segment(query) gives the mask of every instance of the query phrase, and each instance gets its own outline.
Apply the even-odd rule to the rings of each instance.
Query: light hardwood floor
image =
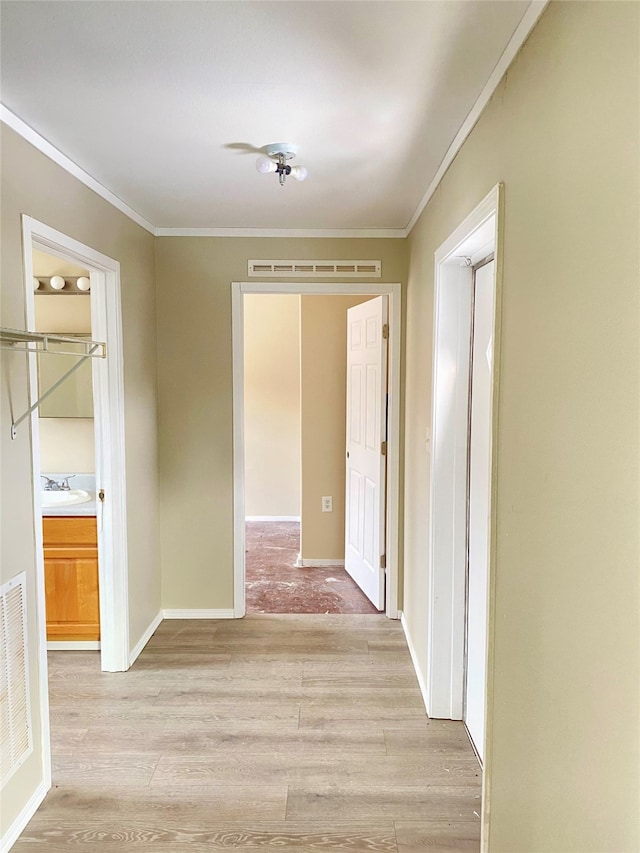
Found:
[[[53,788],[15,846],[16,851],[92,850],[102,853],[139,849],[155,853],[244,849],[380,851],[393,852],[479,850],[481,772],[461,723],[427,720],[400,624],[374,615],[257,615],[240,620],[163,622],[130,672],[118,674],[100,673],[97,652],[50,652],[50,685],[53,761]]]

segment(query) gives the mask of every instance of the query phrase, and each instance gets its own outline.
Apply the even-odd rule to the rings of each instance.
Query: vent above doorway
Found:
[[[381,260],[358,261],[330,260],[315,261],[311,260],[248,260],[248,277],[328,277],[351,278],[381,278]]]

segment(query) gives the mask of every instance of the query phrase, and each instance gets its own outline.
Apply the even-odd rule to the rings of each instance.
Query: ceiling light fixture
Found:
[[[297,153],[297,148],[289,143],[274,143],[263,147],[268,156],[260,155],[256,162],[256,170],[263,174],[274,172],[278,174],[280,186],[283,186],[288,175],[300,182],[305,180],[308,173],[306,168],[301,165],[292,166],[288,165],[287,161],[293,159]]]

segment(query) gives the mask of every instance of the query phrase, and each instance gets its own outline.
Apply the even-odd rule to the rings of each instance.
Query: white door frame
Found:
[[[101,670],[106,671],[126,671],[129,666],[129,628],[124,425],[123,357],[121,324],[120,267],[118,262],[28,216],[22,215],[23,259],[27,331],[35,331],[35,300],[33,288],[32,249],[48,252],[90,270],[91,290],[92,338],[106,342],[107,359],[93,359],[94,414],[97,466],[102,468],[96,487],[104,489],[108,499],[98,509],[100,614],[101,634]],[[40,670],[40,700],[43,731],[43,754],[46,785],[50,788],[51,780],[48,699],[44,556],[41,519],[40,452],[39,418],[37,408],[30,417],[31,436],[38,634],[38,655]],[[37,356],[29,358],[29,393],[31,404],[36,403],[38,392],[37,360]]]
[[[492,411],[497,413],[500,333],[501,258],[502,242],[501,233],[503,184],[498,184],[435,252],[435,282],[432,427],[432,471],[430,487],[429,540],[429,600],[427,686],[427,710],[430,717],[462,720],[464,688],[465,598],[467,533],[466,524],[469,387],[469,351],[471,332],[472,265],[493,252],[496,260],[493,394]],[[492,649],[491,632],[493,609],[495,506],[495,460],[493,456],[491,471],[491,495],[489,575],[488,700],[490,695]],[[492,434],[495,443],[497,420],[493,417]]]
[[[400,424],[401,291],[401,285],[397,283],[353,283],[239,282],[232,282],[233,386],[233,456],[234,478],[234,617],[239,618],[245,616],[245,515],[244,428],[244,321],[243,294],[340,295],[389,295],[389,404],[387,472],[387,543],[386,616],[398,619],[399,492],[400,458],[399,454]]]

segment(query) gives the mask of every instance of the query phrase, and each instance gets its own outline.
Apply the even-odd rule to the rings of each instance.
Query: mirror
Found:
[[[92,359],[87,359],[55,392],[40,405],[38,415],[42,418],[93,418],[92,371]],[[74,355],[45,354],[38,357],[38,371],[39,393],[44,393],[60,379],[78,360]],[[49,349],[65,352],[76,350],[80,353],[83,349],[81,345],[65,344],[51,344]],[[89,336],[76,335],[78,337],[89,338]]]

